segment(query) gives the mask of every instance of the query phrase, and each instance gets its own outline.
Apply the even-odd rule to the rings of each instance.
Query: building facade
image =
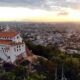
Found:
[[[4,32],[0,32],[0,59],[2,59],[4,61],[8,62],[12,62],[12,63],[16,61],[16,59],[18,59],[21,55],[21,57],[26,58],[27,57],[26,52],[26,48],[25,44],[22,39],[20,35],[21,34],[15,31],[2,31]]]

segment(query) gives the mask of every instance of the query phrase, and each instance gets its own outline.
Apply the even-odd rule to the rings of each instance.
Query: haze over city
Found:
[[[0,0],[0,21],[21,21],[25,22],[23,21],[28,22],[80,22],[80,0],[12,0],[14,1],[10,0]]]

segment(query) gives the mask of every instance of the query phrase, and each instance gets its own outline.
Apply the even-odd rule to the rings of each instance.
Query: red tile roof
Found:
[[[12,43],[12,41],[8,40],[0,40],[0,44],[7,44],[7,45]]]
[[[7,37],[11,38],[17,35],[18,34],[20,34],[18,32],[14,31],[7,31],[9,32],[5,31],[7,32],[0,32],[0,37]]]

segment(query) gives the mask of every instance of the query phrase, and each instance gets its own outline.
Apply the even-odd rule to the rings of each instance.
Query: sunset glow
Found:
[[[57,0],[54,6],[53,5],[54,1],[44,0],[45,1],[46,1],[44,4],[46,3],[47,6],[45,8],[45,5],[39,5],[39,8],[37,4],[39,3],[36,3],[37,6],[33,5],[31,7],[31,5],[32,3],[29,4],[30,6],[25,6],[25,4],[22,6],[15,6],[17,5],[13,6],[12,6],[9,4],[15,5],[11,3],[13,2],[10,2],[10,4],[7,3],[8,2],[4,3],[9,5],[9,6],[0,6],[0,21],[24,21],[39,22],[80,22],[80,7],[77,2],[77,4],[74,5],[76,6],[71,5],[74,7],[70,7],[62,6],[58,5],[59,0]],[[64,3],[66,4],[67,3],[72,3],[71,0],[66,0]],[[25,0],[26,2],[27,5],[27,0]],[[75,1],[77,0],[75,0],[74,3],[76,3]],[[43,8],[41,7],[44,6]],[[43,2],[42,0],[41,1]]]

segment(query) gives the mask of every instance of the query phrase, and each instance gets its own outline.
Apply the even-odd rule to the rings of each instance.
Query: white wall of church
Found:
[[[11,56],[10,54],[11,58],[11,60],[14,61],[16,60],[17,56],[21,55],[20,54],[24,56],[22,57],[26,57],[26,55],[25,44],[20,44],[22,45],[18,45],[11,47],[10,52]]]
[[[11,41],[18,42],[22,42],[22,39],[19,33],[18,35],[17,35],[11,39],[13,40]]]

